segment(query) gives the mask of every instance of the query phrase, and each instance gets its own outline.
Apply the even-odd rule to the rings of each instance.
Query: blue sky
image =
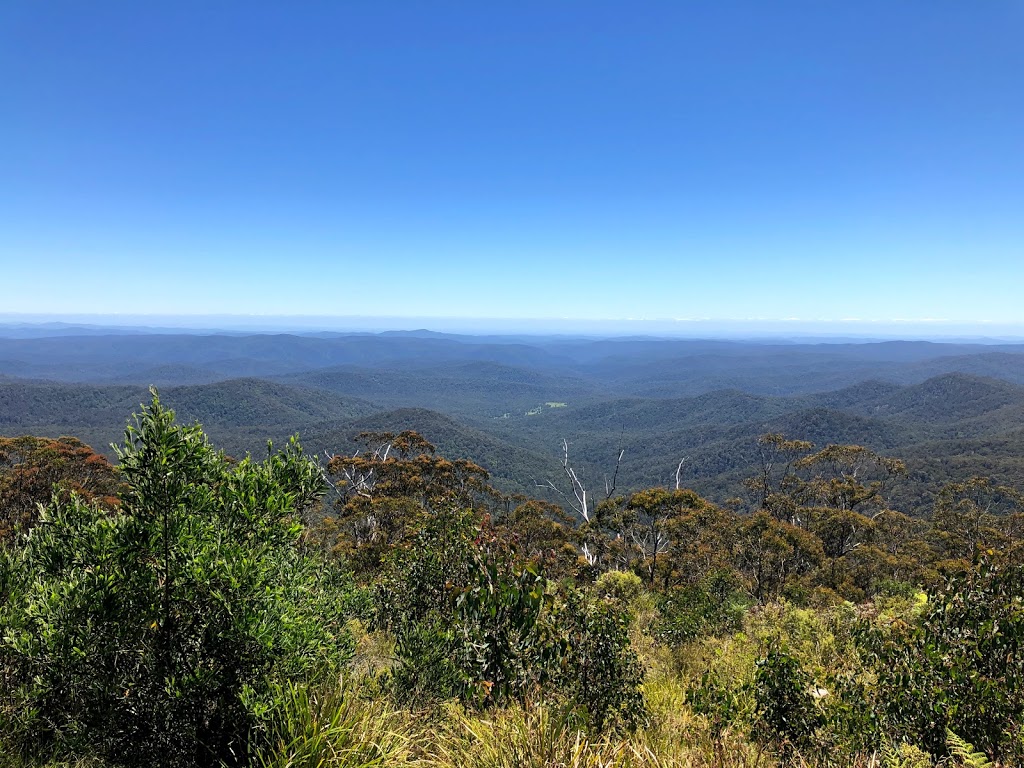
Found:
[[[920,0],[865,2],[468,2],[44,2],[9,0],[0,6],[0,312],[611,319],[705,319],[1022,324],[1024,317],[1024,2]]]

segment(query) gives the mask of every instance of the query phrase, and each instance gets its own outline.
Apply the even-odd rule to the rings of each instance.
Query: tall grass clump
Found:
[[[626,743],[606,737],[591,738],[573,708],[541,705],[527,709],[516,707],[492,712],[485,717],[454,711],[435,743],[435,764],[440,768],[547,768],[554,766],[569,768],[608,768],[625,765]]]
[[[320,686],[286,683],[275,690],[275,708],[270,719],[264,747],[257,752],[252,763],[259,768],[381,768],[407,762],[411,759],[418,728],[409,717],[393,709],[385,699],[368,700],[359,697],[357,688],[349,685]]]

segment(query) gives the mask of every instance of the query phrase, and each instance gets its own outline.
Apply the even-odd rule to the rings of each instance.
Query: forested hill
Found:
[[[0,339],[0,434],[76,435],[102,451],[122,438],[124,418],[148,398],[146,388],[153,383],[184,421],[200,421],[217,444],[235,455],[264,453],[268,438],[278,443],[298,431],[309,451],[350,453],[357,432],[418,430],[448,456],[471,458],[489,470],[502,489],[537,495],[539,483],[560,477],[565,438],[575,467],[597,489],[624,448],[618,481],[622,491],[672,482],[681,459],[686,484],[720,503],[743,492],[741,481],[756,471],[758,435],[774,431],[818,444],[855,443],[907,461],[909,473],[891,497],[905,511],[927,511],[933,492],[945,482],[985,474],[1003,483],[1024,486],[1024,349],[1018,345],[946,344],[919,342],[796,344],[638,339],[597,340],[532,337],[464,337],[416,333],[348,336],[127,334]]]

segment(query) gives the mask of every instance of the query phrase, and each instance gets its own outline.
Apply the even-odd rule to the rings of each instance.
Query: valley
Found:
[[[359,432],[415,430],[437,445],[442,455],[468,458],[485,467],[500,490],[536,496],[547,481],[560,479],[564,439],[574,466],[586,483],[599,490],[623,451],[617,480],[620,493],[673,482],[681,459],[684,484],[718,503],[744,503],[743,481],[757,466],[757,436],[773,432],[816,444],[858,444],[907,461],[908,475],[892,492],[892,503],[902,512],[925,515],[942,484],[984,474],[1009,485],[1024,485],[1024,345],[877,341],[825,343],[535,337],[476,337],[418,332],[373,335],[99,335],[0,340],[0,434],[75,435],[106,454],[122,437],[124,415],[138,409],[152,384],[183,421],[201,423],[214,442],[233,455],[264,455],[268,439],[278,445],[297,432],[307,450],[321,456],[350,453]]]

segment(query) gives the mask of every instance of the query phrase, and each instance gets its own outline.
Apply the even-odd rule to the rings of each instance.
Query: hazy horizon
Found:
[[[954,323],[940,320],[924,321],[907,320],[871,322],[851,319],[832,321],[785,319],[606,319],[446,317],[263,315],[224,314],[195,315],[58,313],[0,313],[0,328],[16,326],[42,327],[59,324],[84,327],[162,331],[270,333],[291,332],[383,333],[425,331],[446,334],[483,335],[565,335],[607,337],[647,336],[669,338],[769,339],[908,340],[966,340],[1000,342],[1024,340],[1024,324],[988,323]]]

